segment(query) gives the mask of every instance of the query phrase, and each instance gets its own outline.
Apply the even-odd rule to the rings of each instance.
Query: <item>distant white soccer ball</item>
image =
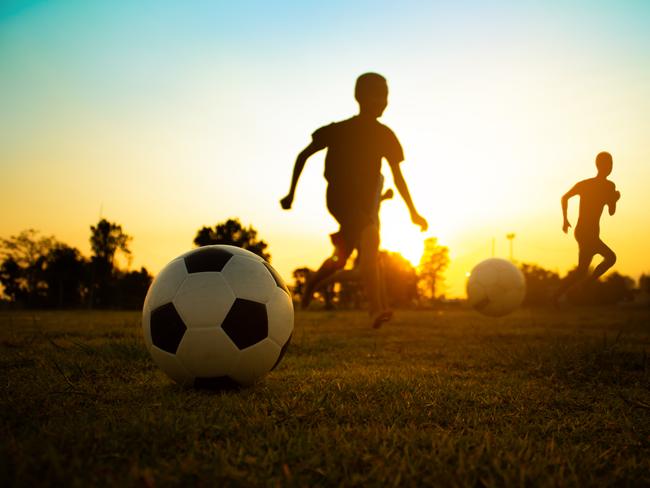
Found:
[[[476,310],[484,315],[497,317],[506,315],[520,306],[525,296],[526,287],[524,275],[517,267],[507,260],[496,258],[491,258],[483,261],[474,267],[467,282],[467,289],[468,303]]]
[[[190,251],[171,261],[155,278],[148,291],[144,304],[142,321],[145,343],[155,363],[169,376],[181,385],[191,385],[202,388],[226,389],[250,385],[265,375],[279,364],[289,344],[293,329],[293,306],[289,290],[280,276],[264,259],[244,249],[225,245],[211,245]]]

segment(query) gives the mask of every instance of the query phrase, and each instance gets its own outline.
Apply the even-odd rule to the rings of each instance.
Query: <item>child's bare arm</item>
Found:
[[[612,216],[615,214],[616,210],[617,203],[621,196],[620,192],[616,190],[615,184],[612,183],[612,197],[608,204],[609,215]]]
[[[568,200],[572,197],[578,194],[578,184],[576,184],[566,193],[562,196],[561,201],[562,210],[563,216],[563,225],[562,229],[565,234],[571,226],[571,225],[568,219],[567,213],[568,209]]]
[[[290,188],[288,194],[280,200],[281,205],[283,209],[290,209],[294,198],[296,186],[307,159],[316,152],[323,148],[312,142],[304,149],[298,155],[294,166]]]
[[[412,222],[420,227],[422,231],[426,231],[428,227],[428,223],[417,211],[410,195],[408,188],[401,171],[399,164],[391,164],[390,166],[393,177],[394,183],[407,206],[409,210]]]

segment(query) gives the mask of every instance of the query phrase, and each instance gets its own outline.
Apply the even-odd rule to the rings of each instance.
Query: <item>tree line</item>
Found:
[[[15,236],[0,240],[0,282],[5,300],[17,306],[29,308],[67,308],[140,309],[152,278],[147,269],[129,270],[132,254],[130,247],[133,238],[126,233],[120,224],[102,219],[90,228],[91,255],[86,257],[77,249],[59,241],[54,236],[43,236],[36,230],[28,229]],[[380,251],[380,263],[386,295],[391,306],[403,308],[444,303],[444,274],[449,264],[449,248],[441,245],[435,237],[424,240],[424,251],[419,264],[415,266],[397,252]],[[569,295],[570,302],[580,305],[610,304],[624,302],[632,302],[640,296],[650,297],[650,276],[642,275],[637,285],[631,277],[614,272],[604,279],[575,290]],[[258,231],[251,225],[245,228],[237,218],[230,218],[213,226],[204,226],[197,230],[193,242],[196,247],[214,244],[226,244],[244,248],[270,261],[267,243],[258,237]],[[524,306],[543,306],[549,304],[552,291],[557,288],[561,278],[559,274],[534,264],[522,263],[520,267],[526,279],[527,291]],[[365,299],[361,283],[345,282],[332,285],[318,294],[326,308],[361,308]],[[299,300],[311,270],[303,266],[294,270],[292,288],[295,297]],[[118,264],[119,256],[126,260],[127,269],[122,269]]]
[[[4,299],[15,306],[29,308],[65,308],[138,309],[142,307],[146,293],[153,277],[145,267],[135,270],[128,269],[132,256],[130,245],[133,238],[126,233],[120,224],[102,218],[98,223],[90,226],[90,240],[91,255],[87,258],[76,248],[59,241],[53,236],[44,236],[34,229],[25,230],[14,236],[0,239],[0,282]],[[245,248],[267,260],[271,258],[267,250],[269,244],[257,238],[257,231],[251,226],[245,227],[236,219],[229,219],[212,227],[203,227],[198,230],[194,239],[194,245],[226,244]],[[122,269],[118,264],[118,257],[126,258],[127,269]]]
[[[418,265],[414,266],[399,254],[386,251],[380,251],[380,263],[383,273],[383,285],[386,289],[389,304],[394,307],[416,307],[439,306],[458,302],[458,300],[446,300],[444,293],[444,273],[449,263],[449,249],[439,244],[436,238],[425,239],[424,253]],[[572,305],[585,306],[624,304],[650,306],[650,275],[642,275],[637,283],[633,278],[614,271],[598,281],[588,283],[571,291],[567,298]],[[562,278],[558,273],[530,263],[519,263],[518,266],[524,275],[526,283],[526,293],[523,305],[530,307],[545,307],[554,306],[552,297]],[[363,288],[360,283],[343,282],[319,291],[316,296],[326,309],[341,308],[362,308],[364,303]],[[297,299],[301,297],[306,281],[313,270],[301,266],[293,271],[293,291]],[[575,273],[575,268],[566,274]]]
[[[650,305],[650,275],[642,274],[637,282],[631,277],[615,272],[608,274],[603,278],[593,282],[589,281],[582,286],[576,287],[568,293],[568,301],[575,305],[592,306],[596,305],[631,304],[635,302],[644,305]],[[519,266],[525,277],[527,286],[524,306],[542,306],[549,305],[551,296],[558,286],[562,279],[558,273],[534,264],[523,263]],[[577,272],[575,268],[567,272],[567,275]]]
[[[116,264],[116,256],[120,254],[130,260],[131,256],[130,243],[132,238],[117,224],[102,218],[96,225],[90,226],[91,256],[87,258],[76,248],[59,241],[53,236],[43,236],[34,229],[25,230],[15,236],[0,240],[0,254],[2,258],[0,265],[0,280],[5,298],[16,305],[28,308],[117,308],[132,309],[141,307],[143,300],[152,278],[145,267],[135,271],[120,269]]]

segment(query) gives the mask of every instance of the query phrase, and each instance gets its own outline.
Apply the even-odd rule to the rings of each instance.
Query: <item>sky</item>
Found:
[[[318,127],[353,116],[358,110],[353,94],[355,78],[367,70],[381,73],[389,80],[389,105],[380,121],[393,129],[404,147],[403,172],[416,205],[431,227],[423,234],[411,223],[404,203],[397,197],[382,206],[382,247],[418,261],[424,238],[434,236],[450,249],[451,264],[446,274],[446,294],[463,297],[466,274],[475,264],[492,255],[509,258],[507,233],[514,233],[513,258],[563,273],[577,264],[577,243],[561,231],[560,197],[577,181],[595,175],[595,154],[609,150],[615,161],[611,177],[622,194],[615,217],[602,216],[601,236],[619,254],[615,270],[635,277],[650,270],[649,184],[650,175],[650,3],[643,1],[479,1],[435,2],[337,1],[320,2],[262,1],[0,1],[0,238],[33,227],[89,254],[89,227],[103,217],[120,224],[132,236],[133,268],[144,266],[156,274],[169,260],[191,248],[196,230],[236,216],[268,242],[273,264],[289,282],[295,267],[316,267],[332,251],[328,235],[338,227],[325,208],[324,151],[312,156],[305,167],[291,212],[283,211],[277,201],[287,193],[295,157]],[[577,201],[570,202],[570,220],[576,224]],[[383,165],[387,188],[393,187],[387,163]]]

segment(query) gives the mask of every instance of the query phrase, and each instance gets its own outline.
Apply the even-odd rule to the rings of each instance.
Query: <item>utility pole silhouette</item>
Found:
[[[513,262],[514,260],[513,247],[513,242],[515,237],[516,237],[515,233],[509,233],[505,236],[509,241],[509,243],[510,261]]]

